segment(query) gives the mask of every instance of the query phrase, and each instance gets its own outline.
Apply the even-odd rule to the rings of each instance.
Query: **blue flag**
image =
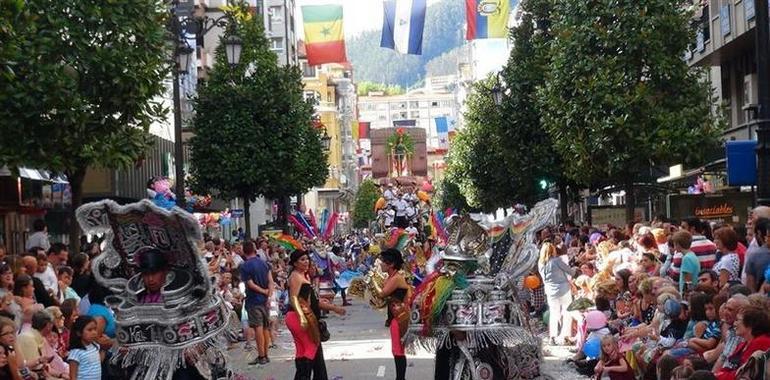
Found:
[[[383,4],[384,8],[384,14],[381,41],[381,47],[393,49],[403,54],[408,54],[421,55],[424,24],[426,9],[426,0],[385,0]]]

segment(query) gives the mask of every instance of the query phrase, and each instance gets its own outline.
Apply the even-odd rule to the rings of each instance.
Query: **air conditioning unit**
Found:
[[[752,104],[758,104],[758,81],[757,74],[755,73],[744,76],[743,91],[744,89],[743,98],[743,105]]]

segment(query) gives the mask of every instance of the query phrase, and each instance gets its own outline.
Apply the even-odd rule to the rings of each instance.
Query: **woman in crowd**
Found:
[[[557,344],[557,336],[562,344],[568,342],[571,332],[572,319],[567,309],[572,301],[571,292],[571,284],[570,280],[573,275],[573,271],[562,258],[556,246],[548,242],[541,247],[540,256],[538,263],[538,268],[544,284],[544,288],[550,313],[549,320],[549,335],[551,344]],[[559,330],[559,323],[561,320],[561,330]]]
[[[399,273],[404,263],[403,257],[400,251],[396,249],[388,249],[381,253],[381,270],[389,275],[382,289],[378,289],[380,298],[388,298],[388,313],[386,324],[390,329],[392,350],[394,358],[396,370],[396,380],[405,380],[405,375],[407,363],[401,339],[408,326],[410,316],[409,307],[405,301],[409,299],[409,294],[410,288],[403,275]]]
[[[291,254],[289,264],[293,267],[289,279],[289,294],[292,308],[286,315],[285,320],[294,340],[296,350],[295,359],[296,371],[294,380],[309,380],[312,374],[313,379],[324,380],[328,378],[322,350],[318,320],[321,309],[334,312],[340,315],[345,315],[345,309],[331,303],[320,303],[308,275],[308,270],[310,266],[310,259],[307,252],[303,250],[296,250]]]
[[[734,352],[727,360],[736,363],[735,369],[746,363],[753,353],[757,351],[765,351],[770,349],[770,319],[766,310],[753,306],[748,306],[738,313],[735,324],[737,334],[743,338],[744,342],[739,345]],[[731,380],[735,379],[736,371],[723,369],[716,373],[718,380]]]
[[[14,346],[16,343],[16,324],[10,319],[4,317],[0,317],[0,346],[4,349],[8,363],[5,371],[0,370],[0,375],[5,373],[10,375],[7,377],[0,377],[0,378],[14,380],[23,380],[20,374],[20,370],[24,363],[23,359],[15,351]]]
[[[738,235],[731,227],[722,227],[714,231],[714,242],[717,248],[722,254],[720,259],[712,269],[719,275],[719,284],[720,288],[724,287],[730,282],[736,282],[740,281],[740,270],[741,266],[740,259],[736,251],[738,247]]]
[[[34,297],[35,290],[32,278],[28,275],[22,274],[16,277],[14,284],[14,289],[13,293],[15,297],[16,303],[20,306],[21,310],[27,310],[33,308],[37,303]]]

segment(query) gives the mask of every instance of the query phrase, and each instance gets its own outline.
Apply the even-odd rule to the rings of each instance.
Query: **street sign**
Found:
[[[231,218],[240,218],[244,216],[244,210],[242,209],[234,209],[232,210],[231,211]]]

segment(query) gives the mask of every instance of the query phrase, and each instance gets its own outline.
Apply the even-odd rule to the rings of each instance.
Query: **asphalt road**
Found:
[[[388,331],[384,326],[385,314],[371,309],[360,300],[354,300],[354,305],[347,307],[348,315],[341,317],[332,314],[326,319],[331,335],[331,340],[323,344],[324,353],[330,380],[378,380],[395,378],[393,359],[390,350],[390,343]],[[272,349],[269,354],[271,362],[263,366],[250,366],[246,364],[256,356],[253,350],[245,352],[243,343],[233,346],[229,352],[231,365],[239,380],[291,380],[294,375],[294,350],[290,332],[281,325],[276,349]],[[569,354],[565,348],[545,347],[544,371],[554,379],[577,379],[581,378],[577,373],[564,365],[563,361]],[[428,352],[419,352],[408,357],[407,379],[429,380],[433,379],[433,355]]]

